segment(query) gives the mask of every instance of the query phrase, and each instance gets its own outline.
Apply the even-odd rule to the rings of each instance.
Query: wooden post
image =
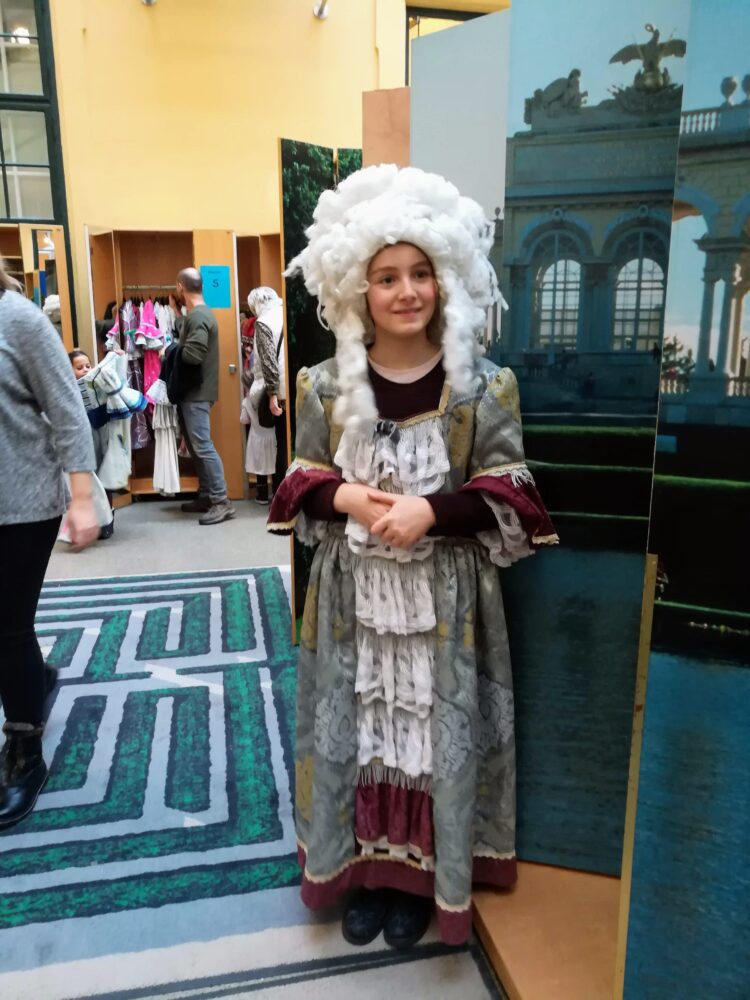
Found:
[[[295,397],[296,387],[290,384],[289,347],[289,333],[287,325],[286,286],[286,280],[282,275],[280,293],[284,304],[284,333],[283,350],[285,354],[285,370],[287,382],[285,417],[287,425],[287,439],[288,445],[287,464],[290,464],[294,444],[291,440],[291,427],[290,410]],[[278,138],[277,145],[279,189],[279,213],[280,223],[279,246],[279,274],[283,275],[285,267],[284,230],[283,180],[282,157],[282,139]],[[302,609],[296,609],[295,588],[294,534],[291,534],[289,544],[291,575],[290,595],[292,643],[297,644],[297,633],[296,624],[297,616],[302,614]]]
[[[635,832],[645,705],[656,585],[658,556],[647,554],[646,560],[635,692],[628,788],[627,796],[621,873],[617,955],[613,996],[617,1000],[623,997],[632,875]]]
[[[211,422],[213,439],[223,461],[228,494],[231,499],[243,499],[245,482],[243,438],[240,420],[241,396],[241,362],[239,319],[236,295],[235,234],[227,230],[196,230],[193,234],[194,267],[214,265],[230,267],[230,305],[226,308],[213,308],[219,328],[220,365],[219,370],[219,400],[212,409]]]

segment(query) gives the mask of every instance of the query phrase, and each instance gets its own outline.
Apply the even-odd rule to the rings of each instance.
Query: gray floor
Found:
[[[238,516],[233,520],[212,526],[200,526],[196,515],[181,514],[179,501],[157,499],[139,501],[116,512],[114,536],[105,541],[100,541],[82,552],[74,554],[67,545],[59,543],[55,546],[46,577],[51,580],[240,568],[290,564],[290,539],[268,534],[264,527],[269,508],[259,506],[252,501],[236,501]]]

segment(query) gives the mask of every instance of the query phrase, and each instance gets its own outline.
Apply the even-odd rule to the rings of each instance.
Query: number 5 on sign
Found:
[[[230,271],[230,267],[221,265],[207,265],[200,268],[203,281],[203,293],[206,304],[213,308],[231,308]]]

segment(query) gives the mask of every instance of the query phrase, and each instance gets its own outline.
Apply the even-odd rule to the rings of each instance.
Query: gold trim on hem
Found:
[[[310,873],[306,863],[304,870],[304,878],[315,884],[322,884],[333,880],[354,864],[365,862],[388,862],[405,865],[420,871],[425,871],[421,863],[408,859],[395,858],[390,855],[376,854],[358,855],[351,858],[333,872],[325,875],[317,876]],[[463,912],[471,906],[471,897],[466,905],[461,906],[448,904],[435,894],[436,905],[449,912]],[[516,858],[515,851],[506,856],[481,853],[473,853],[471,858],[487,857],[494,860],[512,860]],[[296,837],[297,844],[304,852],[307,859],[308,849],[306,844]],[[435,875],[433,870],[426,873]],[[427,856],[431,859],[435,856]]]
[[[324,471],[334,471],[334,465],[316,462],[295,456],[295,461],[297,464],[310,469]]]
[[[312,875],[305,864],[304,877],[309,881],[318,884],[322,884],[333,880],[354,864],[365,862],[387,862],[405,865],[420,871],[424,871],[420,863],[409,859],[398,859],[388,855],[371,854],[373,855],[358,855],[351,858],[333,872],[322,876]],[[308,851],[305,845],[298,840],[298,844],[307,856]]]
[[[542,545],[550,545],[559,544],[559,537],[556,533],[551,535],[541,536],[535,536],[531,539],[533,544]]]
[[[527,468],[527,464],[524,460],[520,462],[508,463],[503,465],[491,467],[480,470],[470,477],[469,482],[481,477],[496,475],[499,473],[511,472],[516,469]]]
[[[472,904],[471,895],[465,904],[455,905],[447,903],[443,898],[436,894],[435,895],[434,899],[436,906],[445,911],[451,913],[463,913],[470,909]]]
[[[515,851],[507,852],[497,852],[490,849],[473,851],[473,858],[484,858],[492,860],[515,860],[516,858]]]
[[[285,530],[286,531],[292,530],[296,525],[299,518],[299,513],[291,521],[283,522],[267,523],[266,528],[268,532]]]
[[[373,858],[377,852],[389,852],[389,859],[399,861],[406,860],[390,853],[394,851],[405,851],[414,858],[423,862],[434,862],[435,858],[435,854],[423,854],[418,845],[410,843],[406,844],[392,844],[384,838],[381,838],[377,841],[364,841],[360,838],[356,837],[357,842],[363,849],[367,848],[373,852],[366,857]]]

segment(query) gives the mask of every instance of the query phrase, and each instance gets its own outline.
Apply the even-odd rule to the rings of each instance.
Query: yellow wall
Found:
[[[51,0],[51,8],[80,342],[91,344],[84,225],[181,230],[225,228],[247,233],[279,231],[277,137],[282,136],[334,146],[361,146],[362,91],[404,85],[405,0],[331,0],[328,20],[320,21],[312,15],[313,0],[159,0],[152,8],[133,0]]]

